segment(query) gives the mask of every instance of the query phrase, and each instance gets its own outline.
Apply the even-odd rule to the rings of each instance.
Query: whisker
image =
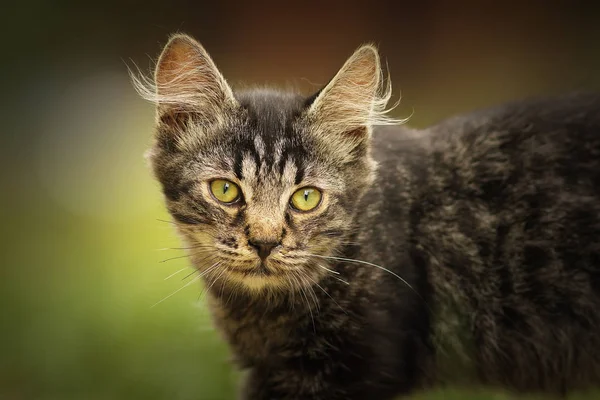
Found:
[[[311,284],[309,287],[311,294],[311,296],[313,299],[314,300],[316,309],[320,312],[320,309],[321,305],[316,294]]]
[[[183,286],[167,296],[150,307],[151,308],[153,308],[163,302],[176,294],[187,287],[196,282],[201,278],[199,277],[194,278],[194,279],[187,283]]]
[[[185,267],[171,274],[165,278],[164,279],[165,281],[178,274],[188,269],[188,267]]]
[[[191,276],[201,271],[200,270],[195,268],[194,268],[192,272],[189,273],[189,274],[182,278],[182,281],[187,279]],[[199,276],[201,277],[208,273],[215,265],[214,263],[213,265],[202,272]],[[203,262],[210,258],[210,255],[207,256],[202,259],[198,261]]]
[[[320,305],[318,301],[318,299],[315,292],[311,285],[307,285],[308,290],[309,288],[309,293],[311,294],[311,298],[313,301],[315,305],[316,310],[320,312]],[[301,274],[303,281],[307,281],[304,279],[306,278],[310,279],[307,274],[300,270],[298,272]]]
[[[190,281],[183,286],[167,296],[150,307],[151,308],[153,308],[176,294],[185,288],[196,282],[201,279],[202,275],[203,276],[212,270],[214,270],[219,264],[219,262],[217,262]],[[196,272],[195,270],[194,273]]]
[[[191,256],[192,255],[181,255],[183,256],[178,256],[172,257],[159,261],[159,263],[164,263],[169,261],[183,258],[187,258]]]
[[[289,276],[287,274],[285,275],[284,275],[288,281],[290,285],[291,289],[290,294],[291,292],[291,297],[290,302],[291,304],[290,309],[293,311],[295,307],[294,308],[295,298],[295,286]]]
[[[192,272],[191,272],[185,276],[181,279],[182,281],[187,279],[191,276],[199,272],[201,270],[194,268],[193,268]],[[205,257],[197,261],[202,262],[203,262],[209,259],[210,257],[210,255],[209,255]],[[200,274],[200,276],[203,276],[208,270],[208,269],[212,268],[212,266]]]
[[[218,268],[221,262],[217,262],[210,267],[199,275],[200,277],[208,275],[211,272]],[[210,284],[206,283],[205,284],[202,288],[198,296],[198,301],[200,301],[200,300],[210,286]],[[209,285],[207,288],[207,284]]]
[[[194,270],[183,278],[182,277],[182,281],[185,280],[191,276],[195,274],[200,271],[198,269],[194,269]]]
[[[173,260],[179,259],[192,257],[192,256],[207,252],[209,252],[212,250],[201,250],[203,251],[198,251],[193,253],[179,256],[172,257],[159,261],[159,263],[164,263]]]
[[[367,261],[338,257],[330,256],[326,256],[311,254],[311,256],[327,259],[331,259],[336,260],[356,263],[363,264],[375,267],[384,271],[396,277],[416,293],[415,289],[403,278],[394,272],[384,267]]]
[[[212,271],[216,269],[217,269],[220,264],[220,262],[217,262],[199,274],[199,277],[201,277],[205,276],[211,272]],[[200,271],[198,270],[197,270],[195,271]]]
[[[314,317],[311,306],[310,306],[307,294],[306,295],[305,289],[301,287],[301,290],[304,295],[309,312],[312,322],[313,327],[313,331],[316,335],[316,327]]]
[[[225,303],[225,306],[227,306],[231,301],[236,299],[238,287],[238,284],[234,284],[231,289],[230,292],[230,293]],[[223,291],[223,288],[222,289]]]
[[[307,276],[308,278],[309,279],[318,287],[336,304],[347,316],[348,314],[345,309],[341,307],[325,289],[317,282],[311,278]]]
[[[317,264],[317,266],[333,274],[341,275],[340,274],[340,272],[330,269],[320,264]],[[338,277],[339,276],[332,275],[331,277],[347,285],[350,285],[350,283]]]
[[[331,277],[349,286],[350,284],[349,282],[342,279],[338,277],[334,276]]]
[[[298,277],[294,274],[291,275],[298,284],[300,291],[301,296],[303,296],[306,302],[307,307],[312,321],[313,329],[313,330],[316,335],[316,327],[311,307],[309,303],[308,298],[302,285],[297,279]]]
[[[377,268],[386,272],[397,278],[402,282],[409,288],[424,302],[427,307],[431,310],[431,308],[427,302],[420,293],[415,290],[406,280],[394,272],[382,266],[366,261],[360,260],[341,257],[329,256],[318,255],[309,253],[311,256],[325,259],[329,259],[349,262],[362,264],[371,266]]]
[[[213,246],[211,245],[196,245],[198,246],[184,247],[168,247],[156,249],[158,251],[177,250],[191,250],[201,248],[213,248]]]
[[[218,276],[214,279],[212,281],[209,285],[206,290],[208,292],[216,282],[217,280],[221,278],[221,277],[224,273],[226,270],[226,268],[222,268],[222,269]],[[217,266],[221,264],[218,261]]]
[[[225,289],[226,280],[224,279],[223,278],[221,285],[219,297],[221,297],[222,299],[223,293],[223,292]],[[225,302],[225,306],[226,306],[229,299]],[[227,268],[223,268],[224,272],[226,269]],[[230,292],[230,296],[231,298],[231,294]]]
[[[340,272],[330,269],[320,264],[317,264],[319,267],[325,270],[334,274],[339,275],[340,273]]]

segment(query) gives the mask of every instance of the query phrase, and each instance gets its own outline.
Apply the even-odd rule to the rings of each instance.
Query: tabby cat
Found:
[[[156,135],[148,156],[172,216],[196,269],[205,281],[214,322],[228,342],[239,366],[247,371],[241,399],[389,399],[437,385],[484,385],[519,392],[539,392],[559,396],[600,383],[600,94],[581,94],[520,102],[452,118],[420,132],[403,127],[385,113],[390,94],[389,80],[384,80],[377,51],[371,44],[360,47],[323,89],[310,97],[276,90],[233,91],[199,42],[182,34],[171,37],[157,63],[154,79],[133,78],[140,94],[157,105]]]

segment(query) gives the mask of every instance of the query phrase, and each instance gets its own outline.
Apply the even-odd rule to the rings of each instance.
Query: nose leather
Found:
[[[249,245],[255,249],[262,260],[265,260],[270,254],[275,247],[279,246],[279,243],[274,242],[252,241],[248,241]]]

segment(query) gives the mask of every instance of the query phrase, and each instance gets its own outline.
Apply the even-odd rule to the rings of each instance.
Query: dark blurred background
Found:
[[[365,42],[375,42],[389,65],[396,99],[402,94],[402,103],[394,113],[401,118],[414,112],[409,124],[420,128],[455,113],[518,98],[600,88],[600,15],[593,3],[537,1],[509,2],[410,1],[250,2],[123,2],[109,1],[84,3],[26,1],[3,6],[0,78],[2,84],[0,150],[2,262],[0,272],[0,399],[234,399],[238,376],[229,366],[227,349],[213,329],[197,282],[152,307],[189,282],[186,258],[162,260],[183,255],[180,251],[160,249],[179,246],[164,209],[157,185],[152,181],[142,155],[152,136],[153,107],[137,98],[129,82],[126,68],[136,65],[147,72],[171,32],[187,32],[203,43],[232,85],[269,84],[310,91],[327,82],[357,46]],[[459,392],[445,391],[438,398],[505,398],[498,394],[475,394],[469,397]]]

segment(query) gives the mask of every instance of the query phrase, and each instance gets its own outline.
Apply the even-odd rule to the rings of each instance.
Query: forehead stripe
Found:
[[[236,152],[234,159],[233,171],[237,178],[241,180],[243,179],[242,164],[243,155],[242,152]]]
[[[296,169],[295,184],[297,185],[301,183],[304,178],[304,175],[305,171],[304,166],[302,162],[296,162]]]

